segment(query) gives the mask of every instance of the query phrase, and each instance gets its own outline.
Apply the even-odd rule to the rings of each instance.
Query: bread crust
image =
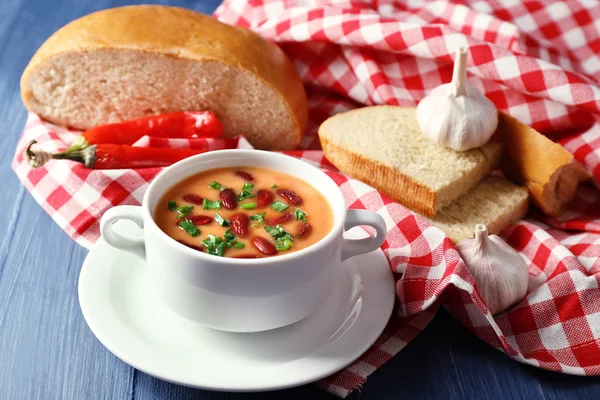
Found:
[[[421,183],[380,162],[373,160],[334,144],[322,135],[318,135],[326,158],[335,166],[346,174],[376,188],[394,200],[412,210],[430,217],[435,215],[436,193]]]
[[[26,68],[21,79],[21,96],[26,107],[30,108],[32,93],[29,83],[32,73],[53,57],[72,52],[86,52],[102,49],[117,49],[138,51],[194,61],[213,61],[226,64],[230,67],[243,69],[253,74],[279,95],[287,107],[297,128],[294,133],[297,137],[295,143],[299,143],[307,124],[308,117],[307,98],[300,78],[292,63],[278,46],[249,30],[222,23],[213,18],[184,8],[154,5],[140,5],[114,8],[96,12],[73,21],[56,31],[37,51]]]
[[[499,111],[499,123],[497,132],[504,143],[505,149],[505,154],[502,167],[505,173],[512,179],[528,188],[533,203],[544,213],[551,216],[557,216],[565,205],[572,199],[580,182],[589,178],[590,174],[581,166],[577,163],[572,154],[540,133],[503,112]]]

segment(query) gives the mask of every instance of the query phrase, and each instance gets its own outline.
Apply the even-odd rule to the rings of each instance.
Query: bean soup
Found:
[[[155,209],[154,218],[157,224],[167,235],[189,247],[212,255],[239,258],[257,258],[287,254],[307,247],[319,241],[332,229],[333,215],[328,202],[322,194],[303,180],[274,170],[255,167],[234,167],[209,170],[192,176],[178,183],[166,192]]]

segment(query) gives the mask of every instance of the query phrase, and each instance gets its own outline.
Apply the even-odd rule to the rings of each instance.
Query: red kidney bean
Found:
[[[232,257],[233,258],[246,259],[250,259],[261,258],[260,256],[256,255],[248,254],[244,254],[246,255],[240,255]]]
[[[269,241],[266,239],[262,237],[254,237],[252,241],[253,245],[262,253],[266,255],[273,255],[277,253],[276,247]]]
[[[277,194],[287,200],[291,205],[298,206],[302,204],[303,202],[302,198],[299,195],[292,191],[288,189],[278,189],[276,192]]]
[[[224,208],[228,209],[232,209],[236,208],[237,205],[237,201],[235,192],[231,189],[226,189],[222,191],[221,190],[220,195],[221,204]]]
[[[239,176],[240,177],[249,182],[250,182],[254,181],[254,177],[250,174],[248,172],[242,171],[235,171],[235,175]]]
[[[230,217],[231,227],[232,231],[239,237],[244,237],[248,235],[249,217],[245,214],[241,213],[237,213]]]
[[[280,216],[271,218],[267,220],[267,225],[271,226],[275,226],[278,224],[284,224],[289,221],[292,220],[293,216],[292,213],[286,213]]]
[[[195,215],[190,217],[187,219],[195,225],[205,225],[210,224],[213,220],[213,218],[209,216],[203,215]]]
[[[188,247],[201,252],[203,251],[201,247],[191,244],[181,240],[178,240],[178,242]]]
[[[299,226],[296,236],[299,239],[303,239],[307,237],[312,231],[312,227],[309,223],[304,223]]]
[[[204,199],[201,197],[197,195],[193,194],[187,194],[183,196],[183,200],[187,202],[191,203],[195,205],[202,205]]]
[[[273,202],[274,198],[274,193],[269,190],[262,189],[258,191],[257,199],[258,207],[265,207],[269,205]]]

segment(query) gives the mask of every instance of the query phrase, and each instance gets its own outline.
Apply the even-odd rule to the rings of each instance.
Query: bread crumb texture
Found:
[[[23,101],[29,110],[56,124],[83,130],[98,125],[166,112],[184,110],[209,110],[214,112],[223,123],[226,136],[245,135],[255,147],[269,150],[292,149],[299,144],[307,119],[306,95],[299,77],[290,61],[276,45],[249,31],[223,24],[205,15],[175,7],[153,6],[131,6],[100,11],[74,21],[57,31],[38,51],[23,74],[21,85]]]
[[[441,229],[456,243],[468,238],[474,237],[474,227],[477,223],[486,225],[490,234],[498,234],[503,229],[524,216],[528,208],[528,192],[526,188],[514,184],[505,178],[497,176],[489,176],[460,198],[442,210],[433,218],[427,218],[431,223]]]

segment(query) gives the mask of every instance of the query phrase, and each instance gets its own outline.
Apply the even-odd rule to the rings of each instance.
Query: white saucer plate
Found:
[[[358,256],[345,261],[336,286],[332,288],[332,294],[317,313],[295,324],[269,331],[253,333],[235,333],[213,330],[183,318],[172,312],[155,297],[144,261],[131,254],[113,248],[100,239],[89,253],[82,267],[79,283],[79,300],[84,317],[91,330],[105,347],[124,362],[152,376],[181,385],[212,390],[235,391],[260,391],[282,389],[315,381],[342,369],[354,361],[372,345],[386,326],[393,309],[395,298],[394,281],[388,262],[381,250]],[[124,221],[116,224],[116,228],[125,234],[140,231],[133,223]],[[360,227],[345,233],[346,238],[358,239],[367,235]]]

